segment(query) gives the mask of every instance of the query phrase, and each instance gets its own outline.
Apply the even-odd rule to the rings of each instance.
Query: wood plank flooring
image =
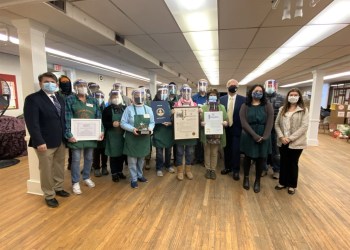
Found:
[[[47,208],[42,197],[26,193],[26,184],[29,174],[26,157],[20,158],[21,164],[0,170],[0,249],[350,249],[350,143],[323,134],[319,134],[320,146],[310,147],[304,151],[301,158],[299,176],[299,186],[295,195],[289,195],[286,190],[278,191],[274,190],[277,181],[268,176],[262,178],[262,191],[256,195],[251,188],[248,192],[242,188],[242,174],[239,182],[233,180],[231,176],[223,176],[219,174],[216,181],[204,179],[205,168],[198,166],[194,166],[194,179],[180,182],[176,179],[175,174],[165,173],[164,177],[157,177],[155,173],[154,162],[151,171],[145,171],[145,176],[149,179],[149,183],[141,183],[138,190],[131,189],[128,181],[112,182],[110,175],[99,178],[92,177],[96,184],[96,188],[90,189],[82,185],[83,195],[66,198],[57,197],[61,205],[55,209]],[[66,189],[71,193],[70,173],[67,169],[65,184]],[[251,172],[251,183],[255,180]]]

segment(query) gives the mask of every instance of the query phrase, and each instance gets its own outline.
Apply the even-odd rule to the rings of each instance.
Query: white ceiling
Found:
[[[163,0],[71,0],[67,1],[67,13],[62,12],[42,1],[26,0],[0,0],[0,23],[9,26],[12,33],[17,33],[11,24],[11,20],[21,18],[30,18],[51,28],[47,35],[47,46],[147,77],[150,71],[156,72],[158,80],[166,82],[173,81],[183,84],[187,79],[193,82],[205,77],[196,58]],[[308,7],[308,0],[304,0],[304,17],[281,21],[283,5],[281,2],[276,10],[271,10],[271,0],[219,0],[218,4],[220,79],[220,84],[224,85],[228,79],[233,78],[241,80],[295,33],[328,5],[333,0],[321,0],[315,8]],[[256,79],[254,83],[261,83],[268,79],[277,79],[281,85],[288,83],[312,78],[311,70],[320,65],[327,63],[331,65],[323,68],[327,74],[349,71],[350,61],[344,61],[338,64],[329,62],[336,61],[343,57],[350,55],[350,26],[349,26],[291,59],[275,69]],[[0,52],[18,54],[18,48],[13,45],[0,44]],[[126,42],[124,47],[113,40],[114,32],[125,38]],[[160,67],[159,62],[163,63],[167,67]],[[58,58],[52,59],[48,59],[60,62]]]

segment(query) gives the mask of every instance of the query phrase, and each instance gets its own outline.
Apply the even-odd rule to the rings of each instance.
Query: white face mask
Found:
[[[288,96],[288,102],[294,104],[298,102],[299,98],[299,96]]]
[[[113,98],[111,101],[111,103],[115,105],[119,105],[122,104],[122,98],[116,97],[118,98]]]
[[[82,95],[86,95],[88,93],[87,88],[88,87],[77,87],[76,90],[77,94]]]

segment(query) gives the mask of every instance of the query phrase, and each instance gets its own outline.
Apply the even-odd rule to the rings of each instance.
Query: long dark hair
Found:
[[[257,87],[261,87],[261,88],[263,92],[263,96],[260,100],[260,106],[262,106],[266,105],[267,102],[266,97],[266,92],[264,87],[262,87],[264,86],[260,84],[256,84],[252,86],[249,90],[247,94],[246,100],[246,104],[247,106],[251,106],[252,104],[252,99],[253,101],[252,94],[253,90]]]
[[[301,92],[300,91],[298,88],[291,88],[293,89],[289,90],[287,94],[285,99],[283,109],[282,107],[281,115],[284,116],[286,112],[288,112],[289,109],[291,105],[288,101],[288,97],[291,92],[297,92],[299,96],[299,99],[297,103],[297,106],[301,107],[304,111],[305,109],[305,107]]]

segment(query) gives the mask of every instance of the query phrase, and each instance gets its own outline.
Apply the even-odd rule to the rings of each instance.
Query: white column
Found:
[[[312,71],[313,76],[313,80],[311,98],[310,102],[309,119],[309,126],[307,134],[308,140],[308,145],[311,146],[318,146],[318,130],[320,118],[320,109],[321,105],[322,97],[323,84],[324,72],[319,70],[314,70],[316,71]]]
[[[156,86],[157,78],[157,74],[153,72],[149,72],[150,78],[150,84],[149,82],[151,95],[153,98],[156,94]]]
[[[23,99],[30,94],[39,90],[38,77],[41,73],[47,72],[47,62],[45,48],[45,34],[48,30],[48,28],[29,19],[12,20],[12,22],[17,29],[19,44],[20,66],[22,83]],[[42,192],[40,184],[40,175],[38,165],[38,160],[35,152],[32,147],[28,147],[28,159],[30,178],[27,182],[27,193],[42,195]],[[29,135],[27,132],[26,140],[29,141]]]
[[[329,94],[330,84],[328,83],[324,83],[323,85],[322,94],[322,98],[321,105],[323,108],[327,108]]]

